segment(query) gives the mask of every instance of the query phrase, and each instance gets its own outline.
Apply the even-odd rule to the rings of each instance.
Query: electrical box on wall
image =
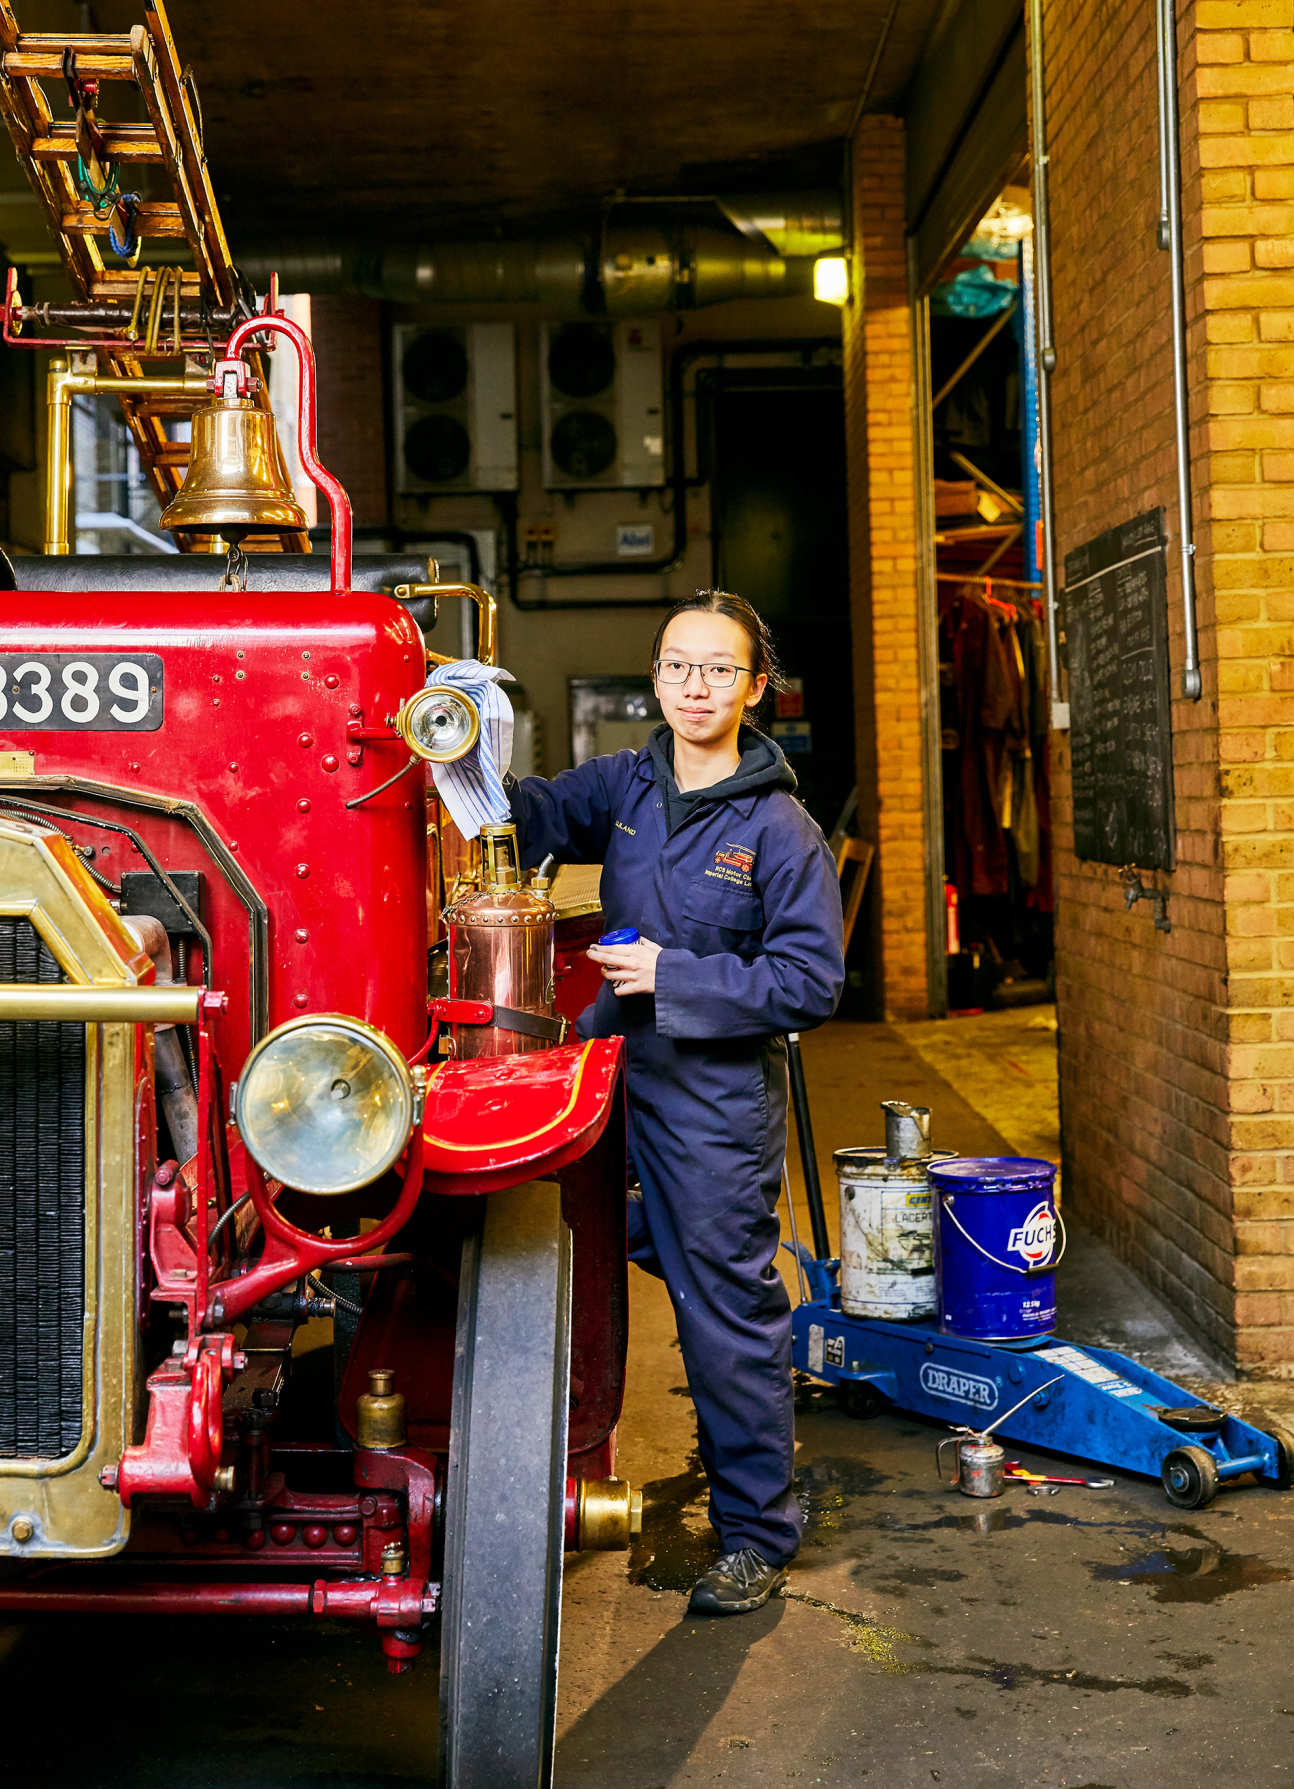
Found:
[[[516,490],[518,483],[515,326],[508,324],[433,325],[404,322],[394,325],[392,381],[393,462],[396,494],[406,495],[475,490]]]
[[[545,324],[542,338],[543,479],[546,489],[617,489],[659,486],[665,483],[662,342],[659,322],[632,320],[615,323]]]

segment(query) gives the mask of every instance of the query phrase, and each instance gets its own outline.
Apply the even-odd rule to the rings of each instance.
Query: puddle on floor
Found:
[[[842,1608],[836,1604],[789,1588],[782,1591],[783,1598],[832,1615],[843,1624],[845,1649],[863,1655],[876,1670],[888,1675],[943,1675],[977,1680],[1011,1692],[1032,1685],[1061,1687],[1067,1691],[1117,1692],[1131,1690],[1161,1698],[1178,1699],[1211,1691],[1194,1689],[1180,1677],[1158,1676],[1139,1679],[1102,1676],[1076,1668],[1047,1668],[1021,1662],[999,1661],[972,1654],[967,1660],[939,1663],[930,1659],[902,1660],[896,1656],[896,1647],[907,1646],[934,1652],[937,1644],[923,1636],[879,1623],[869,1616]]]
[[[854,1507],[854,1500],[889,1482],[886,1475],[851,1457],[827,1457],[809,1461],[795,1475],[795,1492],[805,1521],[801,1549],[832,1547],[845,1535],[863,1528],[874,1528],[876,1520],[875,1503]]]
[[[698,1577],[713,1564],[718,1552],[716,1539],[704,1512],[709,1490],[697,1451],[691,1452],[684,1470],[675,1476],[647,1482],[643,1487],[643,1532],[633,1541],[628,1564],[629,1581],[659,1591],[690,1592]]]
[[[1209,1603],[1238,1591],[1294,1579],[1294,1570],[1274,1565],[1255,1555],[1234,1553],[1201,1535],[1194,1545],[1179,1547],[1165,1545],[1128,1560],[1089,1567],[1096,1581],[1143,1584],[1151,1588],[1158,1603]]]

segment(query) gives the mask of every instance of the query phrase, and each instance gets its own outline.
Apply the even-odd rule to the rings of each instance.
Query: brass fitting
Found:
[[[612,1479],[580,1481],[578,1493],[577,1526],[578,1546],[580,1550],[626,1550],[642,1529],[642,1494],[633,1490],[627,1481]]]
[[[213,1478],[213,1488],[217,1493],[226,1494],[232,1493],[235,1487],[235,1467],[232,1463],[218,1467]]]
[[[403,1394],[394,1391],[394,1374],[389,1368],[370,1369],[368,1391],[360,1395],[357,1401],[356,1439],[359,1447],[376,1451],[385,1451],[404,1446],[407,1437],[406,1402]]]
[[[384,1576],[396,1577],[403,1576],[405,1569],[405,1550],[402,1542],[394,1541],[383,1546],[381,1558],[381,1571]]]
[[[28,1517],[17,1517],[12,1522],[10,1532],[13,1541],[18,1544],[24,1545],[33,1539],[35,1531],[33,1522]]]

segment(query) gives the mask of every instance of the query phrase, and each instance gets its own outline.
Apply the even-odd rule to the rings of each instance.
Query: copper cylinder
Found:
[[[480,1001],[549,1019],[554,1016],[554,906],[544,895],[521,886],[517,866],[516,830],[514,826],[492,826],[481,829],[482,888],[454,902],[444,913],[449,939],[449,997]],[[549,1047],[552,1039],[532,1036],[499,1025],[455,1025],[451,1029],[456,1057],[477,1057],[529,1052]]]

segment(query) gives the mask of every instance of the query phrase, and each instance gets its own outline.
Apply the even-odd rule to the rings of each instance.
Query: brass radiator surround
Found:
[[[0,1459],[0,1558],[90,1558],[118,1553],[128,1540],[130,1517],[115,1493],[104,1490],[99,1476],[135,1438],[137,1402],[137,1148],[136,1025],[127,1021],[86,1025],[85,1196],[85,1311],[83,1331],[83,1424],[78,1446],[60,1459]],[[65,839],[17,821],[0,818],[0,915],[28,919],[72,984],[99,990],[134,990],[149,976],[151,965]],[[147,1078],[151,1082],[151,1032],[145,1032]]]

